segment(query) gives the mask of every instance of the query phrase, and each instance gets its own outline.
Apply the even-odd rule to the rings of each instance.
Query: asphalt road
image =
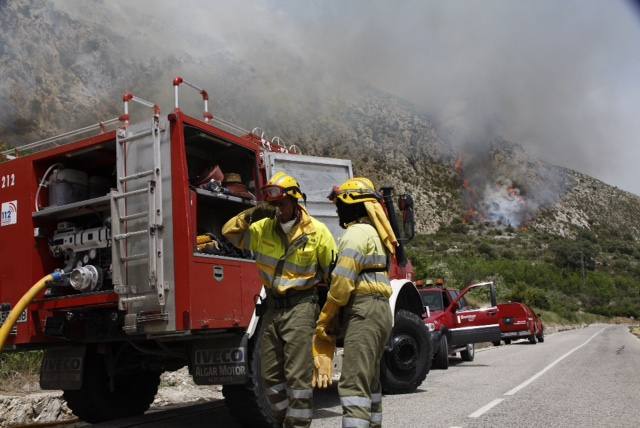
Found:
[[[475,361],[466,363],[454,358],[449,369],[431,371],[417,393],[383,397],[383,424],[387,427],[585,427],[640,427],[640,341],[629,333],[627,326],[596,325],[581,329],[548,335],[544,343],[531,346],[528,342],[516,342],[508,346],[492,347],[475,353]],[[118,428],[137,426],[170,427],[237,427],[220,400],[210,403],[164,411],[151,412],[143,417],[97,425]],[[313,428],[340,426],[341,411],[336,390],[316,394]]]

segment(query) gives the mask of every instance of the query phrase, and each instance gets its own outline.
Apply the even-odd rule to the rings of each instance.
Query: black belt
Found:
[[[285,309],[293,307],[301,303],[309,302],[318,303],[319,299],[316,288],[312,287],[311,289],[297,291],[293,290],[288,290],[283,296],[272,291],[268,291],[267,296],[267,304],[279,309]]]

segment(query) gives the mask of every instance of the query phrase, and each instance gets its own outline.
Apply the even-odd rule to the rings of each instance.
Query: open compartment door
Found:
[[[352,165],[350,160],[280,153],[265,152],[265,161],[267,180],[276,173],[282,171],[297,179],[301,187],[302,192],[306,194],[307,198],[306,206],[308,211],[312,216],[326,224],[336,239],[340,237],[344,231],[339,224],[335,205],[327,199],[332,187],[340,184],[352,177]]]

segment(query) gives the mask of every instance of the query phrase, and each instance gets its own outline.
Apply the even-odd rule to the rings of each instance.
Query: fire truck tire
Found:
[[[460,352],[460,356],[463,361],[470,362],[474,360],[475,354],[475,345],[473,344],[468,344],[465,350],[461,351]]]
[[[271,410],[268,399],[264,392],[265,388],[262,380],[260,367],[260,354],[259,350],[261,345],[262,331],[258,330],[254,336],[254,340],[251,345],[249,382],[243,385],[224,385],[222,390],[226,404],[232,416],[244,426],[251,427],[274,427],[278,426]]]
[[[446,370],[449,366],[448,351],[448,340],[446,335],[442,334],[438,350],[433,359],[433,366],[434,368]]]
[[[420,386],[426,377],[431,365],[432,354],[430,334],[421,318],[414,313],[404,310],[399,310],[396,314],[390,342],[392,348],[385,351],[381,362],[380,376],[383,392],[387,394],[397,394],[413,392]]]
[[[537,341],[535,334],[533,334],[528,337],[528,339],[529,343],[534,345],[538,342]]]
[[[537,339],[539,343],[543,343],[544,341],[544,333],[542,332],[538,337],[537,335]]]
[[[510,345],[511,343],[511,339],[504,339],[505,345]]]
[[[152,403],[157,392],[160,381],[160,372],[140,371],[118,375],[114,378],[114,390],[110,390],[110,381],[103,356],[94,352],[88,352],[84,361],[84,367],[83,384],[80,390],[65,390],[63,397],[66,401],[68,406],[78,418],[90,423],[95,423],[143,414]]]
[[[501,346],[501,342],[499,341],[495,341],[491,343],[495,346]],[[506,344],[506,341],[505,342]]]

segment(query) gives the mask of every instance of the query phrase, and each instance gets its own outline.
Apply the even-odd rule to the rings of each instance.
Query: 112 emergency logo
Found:
[[[15,201],[3,202],[1,206],[0,223],[1,227],[17,224],[17,200],[13,200]]]

